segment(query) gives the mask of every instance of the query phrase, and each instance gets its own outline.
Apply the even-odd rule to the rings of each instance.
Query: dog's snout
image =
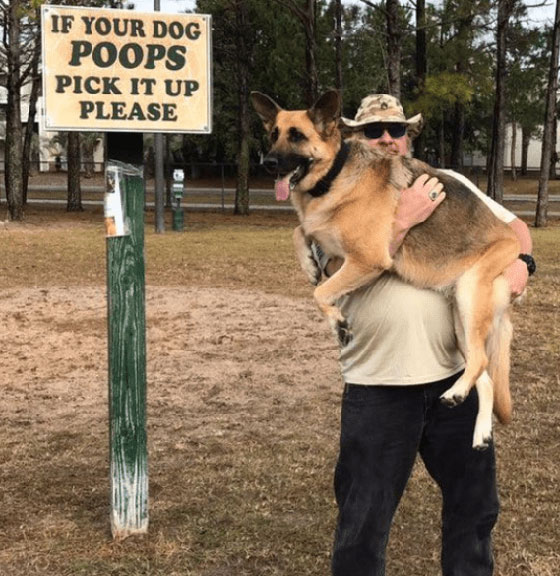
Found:
[[[278,157],[274,155],[270,154],[264,158],[263,163],[264,166],[266,170],[270,173],[277,173],[279,164]]]

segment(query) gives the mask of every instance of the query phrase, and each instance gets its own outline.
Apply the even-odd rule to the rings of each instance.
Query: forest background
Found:
[[[522,142],[521,174],[527,172],[527,150],[531,138],[543,138],[542,181],[542,203],[537,208],[536,225],[546,224],[547,178],[555,177],[558,57],[554,51],[558,25],[533,19],[540,8],[550,7],[550,2],[511,0],[458,0],[401,2],[397,0],[343,2],[338,0],[198,0],[192,10],[213,15],[213,97],[215,130],[210,136],[174,135],[168,138],[168,153],[173,163],[212,162],[237,164],[235,214],[248,214],[250,205],[249,181],[253,165],[257,164],[267,146],[260,122],[250,108],[250,92],[257,89],[274,97],[282,106],[293,108],[310,107],[323,90],[335,87],[343,96],[343,114],[352,117],[365,94],[385,91],[402,99],[407,114],[423,113],[425,128],[415,143],[415,155],[438,166],[462,170],[465,155],[477,150],[487,157],[488,195],[502,202],[506,122],[512,124],[512,142]],[[1,0],[2,62],[7,89],[5,187],[10,220],[23,219],[37,99],[40,93],[40,57],[39,0]],[[80,155],[89,156],[97,138],[70,132],[62,138],[68,157],[68,210],[81,210]],[[21,89],[28,82],[32,83],[29,122],[21,122]],[[134,3],[93,1],[57,3],[134,9]]]

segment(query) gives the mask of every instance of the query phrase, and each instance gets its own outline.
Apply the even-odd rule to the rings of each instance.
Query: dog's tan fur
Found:
[[[284,111],[266,96],[254,92],[253,102],[268,132],[274,135],[271,154],[281,160],[295,154],[299,157],[313,159],[303,177],[291,192],[291,198],[301,223],[294,233],[294,243],[303,268],[313,281],[319,280],[309,247],[314,239],[328,255],[342,258],[344,262],[338,271],[315,289],[314,297],[343,343],[352,336],[336,303],[338,298],[373,281],[384,271],[391,270],[415,285],[454,293],[456,307],[455,322],[459,342],[466,359],[465,373],[441,399],[450,405],[461,403],[476,382],[480,405],[473,443],[474,448],[485,448],[490,440],[492,407],[503,423],[511,419],[511,402],[509,390],[509,352],[511,329],[508,314],[510,295],[507,283],[501,274],[519,255],[519,243],[512,229],[493,215],[486,205],[460,182],[416,160],[388,155],[357,140],[349,140],[350,150],[348,158],[326,194],[314,197],[308,193],[329,171],[341,146],[341,135],[338,127],[340,103],[336,91],[323,96],[312,109],[303,111]],[[446,199],[428,220],[410,230],[398,252],[392,258],[389,251],[399,193],[423,173],[434,175],[444,184]],[[294,130],[303,135],[303,139],[293,137]]]

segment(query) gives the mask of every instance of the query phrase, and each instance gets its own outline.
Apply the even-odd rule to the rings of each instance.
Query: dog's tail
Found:
[[[494,304],[496,312],[492,328],[487,341],[486,349],[488,357],[488,373],[493,382],[494,394],[494,412],[501,424],[509,424],[512,418],[512,402],[509,383],[510,365],[510,348],[513,332],[508,310],[510,296],[507,281],[502,277],[498,277],[494,284]]]

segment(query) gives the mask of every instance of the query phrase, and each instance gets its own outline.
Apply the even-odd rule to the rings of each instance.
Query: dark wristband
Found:
[[[531,276],[536,272],[536,263],[533,257],[529,254],[519,254],[518,258],[524,262],[525,262],[528,271],[528,275]]]

